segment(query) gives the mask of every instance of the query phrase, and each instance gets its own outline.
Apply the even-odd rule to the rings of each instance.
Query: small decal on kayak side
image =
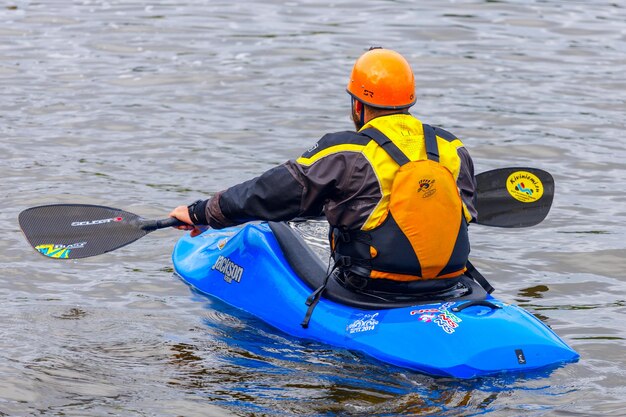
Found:
[[[460,318],[448,310],[455,303],[451,302],[442,304],[439,308],[429,308],[410,311],[410,315],[419,315],[418,320],[423,323],[428,323],[433,322],[443,329],[442,330],[448,334],[454,333],[462,321]]]
[[[220,255],[214,264],[211,269],[216,270],[224,275],[224,280],[228,283],[234,281],[238,283],[240,282],[244,271],[244,268],[238,265],[228,258]]]
[[[378,317],[380,313],[366,314],[360,313],[356,316],[359,318],[354,319],[346,328],[346,332],[349,334],[355,334],[374,331],[379,323]]]
[[[520,365],[524,365],[527,363],[526,360],[524,353],[522,349],[516,349],[515,352],[518,362]]]
[[[462,320],[452,313],[447,310],[443,310],[437,317],[434,321],[438,325],[447,333],[450,334],[454,333],[459,324]]]

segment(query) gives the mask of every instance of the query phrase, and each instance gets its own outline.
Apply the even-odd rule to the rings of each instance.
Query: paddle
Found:
[[[137,215],[119,209],[102,206],[77,204],[56,204],[35,207],[24,210],[19,216],[19,224],[29,243],[42,254],[50,258],[63,259],[78,259],[102,254],[127,245],[155,230],[183,224],[176,219],[146,220]],[[478,224],[500,227],[525,227],[537,224],[545,218],[549,211],[553,199],[554,189],[554,181],[551,175],[545,171],[533,168],[503,168],[482,173],[476,176],[477,186],[477,208],[479,213]]]
[[[477,224],[500,227],[512,228],[533,226],[544,220],[550,209],[554,195],[554,179],[549,173],[540,169],[523,167],[511,167],[487,171],[476,176],[477,185],[476,198],[476,206],[478,214]]]
[[[21,212],[18,219],[21,228],[27,240],[34,248],[47,257],[59,259],[78,259],[102,254],[129,244],[155,230],[183,224],[179,220],[172,218],[157,220],[146,220],[135,214],[114,208],[94,205],[72,204],[57,204],[30,208]]]

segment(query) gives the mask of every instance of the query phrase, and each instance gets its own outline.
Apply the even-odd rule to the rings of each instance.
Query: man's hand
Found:
[[[169,217],[173,217],[187,224],[185,225],[175,227],[180,230],[191,230],[191,237],[194,237],[198,235],[203,232],[207,228],[201,228],[194,225],[190,218],[189,213],[188,206],[177,206],[169,215]]]

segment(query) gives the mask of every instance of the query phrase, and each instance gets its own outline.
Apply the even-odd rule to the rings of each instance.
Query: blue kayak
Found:
[[[421,297],[397,296],[390,299],[350,292],[331,277],[305,328],[302,323],[309,308],[306,302],[313,291],[321,286],[328,269],[296,231],[284,223],[251,223],[243,226],[217,230],[210,229],[195,238],[186,235],[178,241],[173,252],[173,262],[176,273],[194,289],[252,314],[278,329],[295,337],[315,340],[339,347],[363,352],[384,362],[432,375],[459,378],[471,378],[508,372],[521,372],[546,369],[577,360],[579,355],[538,319],[520,307],[502,302],[489,294],[470,277],[465,277],[453,288],[444,292]]]

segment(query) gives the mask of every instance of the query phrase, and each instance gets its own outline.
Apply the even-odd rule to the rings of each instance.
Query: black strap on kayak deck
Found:
[[[468,260],[466,264],[467,269],[465,274],[474,280],[483,287],[484,290],[490,295],[495,289],[479,271],[474,267],[472,263]]]
[[[321,286],[317,288],[314,292],[310,294],[305,303],[308,307],[308,308],[301,324],[304,329],[308,328],[312,314],[328,284],[329,279],[337,267],[337,263],[332,267],[332,268],[327,274]]]
[[[342,256],[335,260],[334,264],[327,273],[321,285],[311,294],[310,294],[305,303],[308,307],[307,311],[301,325],[304,329],[308,328],[312,314],[320,299],[328,285],[331,277],[339,267],[350,266],[350,258]],[[334,252],[331,252],[331,256],[330,259],[334,259]]]

